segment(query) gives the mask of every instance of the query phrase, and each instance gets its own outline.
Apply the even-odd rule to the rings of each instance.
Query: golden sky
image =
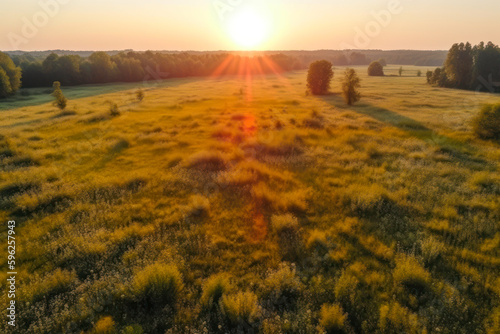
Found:
[[[59,49],[82,50],[231,50],[250,49],[281,50],[300,49],[305,50],[328,49],[448,49],[454,42],[469,41],[474,44],[484,40],[500,44],[500,0],[467,1],[463,0],[301,0],[146,0],[2,0],[0,6],[0,50],[44,50]]]

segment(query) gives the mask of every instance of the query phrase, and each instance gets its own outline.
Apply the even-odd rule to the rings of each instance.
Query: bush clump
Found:
[[[203,286],[203,290],[201,300],[202,307],[207,310],[210,310],[219,305],[219,302],[223,295],[229,292],[231,288],[229,277],[225,274],[218,274],[210,277]]]
[[[311,231],[308,238],[307,237],[306,245],[307,249],[321,253],[323,253],[327,252],[328,248],[328,240],[327,235],[324,231],[318,230],[315,230]]]
[[[482,139],[493,140],[500,140],[500,103],[495,104],[491,104],[483,106],[481,110],[477,116],[473,120],[473,129],[475,133],[478,137]]]
[[[307,86],[310,91],[313,95],[323,95],[327,93],[330,87],[331,81],[334,75],[332,63],[328,61],[324,60],[320,60],[312,63],[309,68],[307,80]]]
[[[261,314],[261,309],[258,303],[258,298],[253,292],[239,292],[235,294],[223,295],[220,301],[220,305],[222,313],[231,325],[236,326],[248,325],[252,326],[257,322]]]
[[[54,81],[53,86],[54,90],[52,94],[55,98],[54,105],[58,107],[60,110],[64,110],[66,108],[67,104],[67,100],[64,96],[61,89],[61,85],[59,81]]]
[[[422,292],[430,288],[431,276],[429,272],[428,272],[419,264],[415,258],[405,255],[401,255],[396,260],[396,267],[393,273],[393,277],[396,284],[400,285],[410,290],[414,290],[418,292]]]
[[[77,281],[76,274],[75,272],[70,272],[62,270],[58,268],[52,273],[48,275],[42,280],[38,282],[33,283],[26,287],[24,295],[26,296],[28,301],[32,302],[36,302],[46,298],[48,299],[65,292],[71,289],[72,285]]]
[[[183,288],[183,282],[181,274],[176,266],[157,263],[148,266],[135,274],[133,281],[133,288],[134,292],[139,299],[149,304],[174,304]]]
[[[284,263],[275,271],[270,271],[264,283],[263,294],[270,305],[270,306],[279,308],[286,307],[293,307],[301,294],[302,288],[302,284],[299,278],[296,274],[295,267],[289,265]]]
[[[144,90],[140,89],[136,91],[136,97],[139,102],[143,101],[143,100],[145,96]]]
[[[299,226],[298,219],[294,215],[290,214],[285,214],[283,215],[273,215],[271,219],[272,228],[277,235],[280,236],[286,237],[290,235],[294,235],[298,234],[299,230]]]
[[[338,304],[328,305],[330,304],[324,304],[321,309],[321,313],[320,324],[323,328],[328,334],[339,333],[343,333],[345,328],[345,323],[347,316],[343,311],[342,307]]]
[[[371,63],[368,68],[368,75],[371,76],[384,76],[384,72],[383,67],[381,63],[377,61],[375,61]]]
[[[112,317],[111,316],[107,316],[102,318],[96,323],[92,332],[92,334],[116,334],[117,332],[115,327],[115,323]]]
[[[109,108],[109,112],[112,117],[115,117],[120,116],[121,113],[120,113],[118,105],[115,103],[111,103]]]
[[[417,316],[409,311],[408,309],[402,306],[399,303],[395,302],[388,305],[387,304],[383,305],[380,309],[380,315],[379,326],[380,330],[384,333],[407,333],[415,334],[423,332],[419,328],[419,322]]]

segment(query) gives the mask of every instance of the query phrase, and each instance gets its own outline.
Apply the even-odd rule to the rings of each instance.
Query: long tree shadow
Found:
[[[73,100],[83,98],[124,91],[133,89],[166,88],[174,87],[198,81],[206,80],[208,78],[202,77],[190,77],[186,78],[175,78],[160,80],[155,80],[140,82],[122,83],[124,82],[100,84],[94,84],[74,86],[69,86],[63,87],[63,93],[69,100]],[[47,86],[42,88],[26,88],[22,89],[22,93],[18,93],[18,95],[4,99],[0,102],[0,111],[40,105],[51,102],[55,99],[51,94],[53,89]]]
[[[492,164],[487,161],[476,156],[477,148],[469,143],[445,136],[415,120],[409,117],[400,114],[391,110],[367,103],[360,103],[353,106],[347,106],[342,97],[338,94],[331,94],[321,97],[323,101],[337,108],[348,110],[367,116],[384,123],[395,127],[406,132],[411,136],[422,140],[435,147],[437,152],[444,154],[454,161],[464,164],[471,169],[478,170],[484,170],[485,167]]]

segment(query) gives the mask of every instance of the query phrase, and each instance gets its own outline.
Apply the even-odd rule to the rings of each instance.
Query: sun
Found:
[[[258,47],[269,37],[270,27],[269,22],[263,15],[252,9],[247,8],[241,10],[232,17],[229,22],[228,29],[230,35],[234,42],[240,47],[247,49],[253,49]]]

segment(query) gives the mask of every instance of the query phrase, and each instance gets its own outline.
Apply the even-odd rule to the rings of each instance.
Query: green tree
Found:
[[[347,104],[351,105],[359,100],[361,96],[358,90],[360,86],[360,80],[355,70],[350,68],[346,69],[342,83],[342,90],[344,98]]]
[[[449,85],[459,88],[466,89],[471,87],[473,71],[473,53],[471,43],[461,43],[459,44],[454,44],[448,53],[445,63],[445,69]]]
[[[21,69],[15,65],[11,58],[7,54],[0,52],[0,98],[4,98],[14,94],[21,86]]]
[[[400,67],[398,72],[400,77],[401,77],[404,71],[402,66]]]
[[[426,75],[427,83],[430,84],[432,83],[432,80],[433,72],[429,70],[426,73]]]
[[[423,71],[419,70],[417,72],[417,77],[421,77],[422,76],[422,72]]]
[[[81,84],[80,65],[81,61],[81,57],[77,55],[69,55],[65,56],[58,57],[57,64],[57,68],[56,73],[57,77],[56,80],[60,81],[64,85],[76,85]]]
[[[61,89],[61,85],[59,81],[54,81],[53,86],[54,90],[52,94],[55,98],[54,105],[58,107],[59,109],[63,110],[66,108],[67,104],[67,100],[64,96]]]
[[[113,81],[116,68],[116,65],[108,54],[104,52],[95,52],[88,58],[91,66],[92,75],[94,82],[99,83],[111,82]]]
[[[309,68],[307,80],[307,86],[313,95],[321,95],[327,93],[330,87],[331,80],[333,79],[334,74],[333,70],[333,66],[331,62],[324,60],[316,61],[311,64]]]
[[[375,61],[371,63],[368,68],[368,75],[371,76],[384,76],[384,73],[383,66],[380,62],[376,61]]]
[[[482,42],[473,48],[474,65],[473,76],[475,84],[472,88],[476,88],[479,87],[480,89],[492,92],[496,91],[500,91],[500,86],[494,86],[493,83],[500,82],[500,50],[499,46],[489,42],[486,44]]]
[[[473,127],[475,134],[479,137],[483,139],[487,139],[500,140],[500,104],[491,104],[483,106],[481,110],[477,116],[473,120]]]

